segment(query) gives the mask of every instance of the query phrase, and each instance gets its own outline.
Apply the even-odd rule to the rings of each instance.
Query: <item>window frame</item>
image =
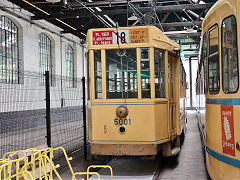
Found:
[[[208,91],[206,91],[210,93],[208,94],[212,94],[214,95],[219,94],[221,87],[220,70],[221,66],[220,68],[220,51],[219,47],[220,49],[219,38],[219,27],[218,23],[216,23],[210,27],[207,32],[207,47],[208,45],[207,49],[208,53],[207,51],[207,69],[208,67],[207,71],[208,75],[207,73],[207,81],[208,83],[207,82],[208,89],[207,87]],[[210,65],[209,60],[209,54],[210,50],[209,52],[210,44],[210,32],[214,29],[215,25],[217,27],[218,37],[218,61],[219,67],[218,65],[219,71],[218,69],[219,75],[219,85],[217,90],[219,91],[216,92],[210,92],[209,83],[209,63]]]
[[[44,77],[45,71],[42,77],[41,70],[41,63],[40,63],[42,60],[42,55],[43,49],[40,48],[42,48],[41,45],[42,43],[44,46],[49,46],[50,48],[49,56],[50,54],[50,56],[48,64],[49,69],[48,69],[50,76],[50,85],[53,86],[53,71],[52,73],[53,69],[52,70],[53,63],[52,65],[53,61],[52,48],[52,42],[53,44],[52,40],[46,33],[43,32],[39,33],[38,38],[38,46],[39,50],[38,54],[39,58],[39,72],[40,80],[39,85],[41,86],[45,86],[45,79]],[[43,35],[47,38],[46,41],[44,39],[45,42],[40,41],[42,40],[41,36],[42,35]],[[47,40],[49,40],[50,44],[51,45],[46,44]],[[44,70],[47,71],[47,69]],[[47,47],[43,47],[45,48]]]
[[[100,98],[100,100],[104,99],[103,94],[103,76],[102,65],[103,67],[102,58],[103,60],[102,53],[103,49],[96,49],[92,51],[93,53],[93,68],[94,84],[94,98],[95,100],[99,100]],[[95,53],[99,53],[100,55],[100,60],[99,58],[100,62],[99,60],[100,64],[100,71],[98,71],[97,62],[96,63],[96,68],[95,65]],[[96,91],[98,90],[97,79],[100,79],[101,81],[101,87],[100,91]],[[101,74],[101,78],[97,77],[98,72],[102,73]],[[97,97],[100,96],[102,97]],[[102,95],[99,95],[100,94]]]
[[[114,100],[115,99],[115,100],[130,99],[136,99],[140,98],[138,96],[138,90],[139,92],[138,85],[138,62],[137,58],[138,58],[137,52],[137,48],[135,47],[133,48],[129,47],[125,47],[127,48],[123,48],[119,49],[120,48],[103,49],[104,51],[105,56],[104,60],[105,64],[105,72],[103,73],[106,73],[105,79],[106,85],[106,90],[105,88],[106,95],[106,99],[110,100]],[[110,98],[108,93],[109,89],[108,90],[109,86],[108,86],[109,81],[107,81],[108,75],[107,77],[107,73],[108,73],[112,72],[106,69],[108,69],[107,66],[108,65],[107,60],[107,51],[109,51],[110,50],[126,50],[127,53],[127,50],[133,50],[135,51],[136,59],[136,75],[134,80],[136,80],[135,85],[136,85],[136,89],[134,89],[137,94],[137,97],[126,97],[116,98],[117,97],[113,98]],[[123,72],[130,72],[129,69],[125,69],[121,70],[121,74]],[[123,89],[122,89],[123,90],[122,92],[127,92],[127,96],[128,95],[128,91],[129,93],[131,89],[129,89],[126,91]],[[124,81],[124,84],[126,79],[122,79],[123,77],[122,75],[121,77],[121,81]],[[123,84],[122,85],[123,87]]]
[[[3,17],[5,25],[6,21],[7,20],[11,26],[11,28],[9,32],[8,33],[9,37],[11,34],[11,41],[13,35],[16,39],[16,44],[14,45],[16,48],[16,56],[14,59],[13,55],[13,47],[12,47],[14,43],[11,43],[10,46],[11,46],[10,50],[5,50],[1,52],[5,52],[2,55],[2,62],[4,58],[6,58],[5,61],[6,61],[4,67],[5,65],[5,69],[3,69],[2,70],[1,75],[3,78],[4,74],[4,70],[5,70],[5,78],[0,79],[0,83],[13,84],[20,84],[20,58],[19,53],[20,55],[19,37],[19,28],[17,24],[10,18],[4,15],[0,15],[1,20]],[[8,65],[8,62],[10,62],[12,66],[11,67],[13,68],[14,60],[15,59],[16,66],[15,69],[13,69],[9,80],[7,74],[10,68]],[[1,33],[3,31],[5,31],[5,37],[6,38],[7,31],[6,29],[2,28],[4,26],[1,26],[0,29]],[[7,40],[5,38],[5,42],[4,40],[5,47],[7,47],[6,44],[7,44]],[[16,28],[16,33],[13,33],[14,28]],[[12,51],[11,52],[9,56],[8,51]],[[7,61],[8,58],[10,58],[11,59]],[[15,74],[15,78],[14,80],[14,76]],[[15,71],[15,73],[12,72]],[[3,48],[4,50],[4,47]]]
[[[70,88],[74,88],[75,86],[75,81],[74,83],[75,78],[74,74],[75,74],[74,70],[75,66],[74,61],[74,51],[73,47],[69,44],[68,44],[66,45],[65,46],[65,57],[66,73],[66,79],[68,82],[68,87]],[[71,62],[72,64],[71,69],[68,69],[67,66],[67,62]],[[72,59],[68,59],[67,61],[67,55],[68,55],[71,54]],[[72,77],[68,76],[68,72],[71,71],[72,73]],[[69,53],[69,49],[71,49],[71,53]],[[72,81],[72,85],[71,83]]]
[[[238,32],[237,19],[234,14],[232,14],[224,18],[221,22],[221,68],[222,74],[221,72],[222,82],[222,89],[225,95],[226,94],[233,94],[238,92],[239,88],[239,63],[238,56],[239,58],[238,51]],[[238,71],[237,69],[238,81],[238,87],[235,92],[225,92],[224,89],[223,72],[223,62],[222,55],[223,45],[222,47],[223,39],[223,24],[224,20],[228,19],[229,18],[231,17],[234,17],[236,24],[236,40],[237,56],[237,65]]]
[[[141,99],[150,99],[152,98],[152,94],[151,79],[151,71],[152,71],[154,70],[152,70],[151,69],[151,51],[150,53],[151,47],[147,47],[149,46],[145,47],[140,47],[140,74],[141,90]],[[150,80],[149,85],[149,97],[145,96],[143,96],[144,94],[142,93],[147,93],[147,91],[145,92],[143,92],[143,89],[145,90],[145,88],[143,88],[143,80],[144,79],[141,74],[142,74],[142,71],[148,72],[146,70],[142,70],[142,68],[141,63],[144,62],[144,61],[149,63],[149,82]],[[146,59],[142,58],[142,54],[141,54],[143,49],[147,49],[148,51],[148,59]],[[155,68],[154,71],[154,72],[155,72]],[[155,91],[154,94],[155,96]],[[153,60],[154,62],[154,59]],[[146,61],[147,60],[149,61]]]
[[[209,52],[208,47],[208,34],[206,31],[203,35],[202,48],[203,57],[204,57],[204,48],[203,50],[204,44],[204,37],[205,39],[205,43],[206,41],[205,48],[206,52],[207,50],[205,57],[206,58],[203,58],[202,63],[202,67],[200,68],[204,68],[203,73],[203,81],[204,79],[203,88],[203,94],[205,94],[205,96],[208,92],[208,68],[209,70],[208,65],[208,50]],[[204,66],[204,59],[206,60],[206,66]]]
[[[151,75],[151,71],[155,71],[154,72],[154,78],[153,76],[154,82],[155,92],[154,90],[155,99],[167,98],[166,97],[166,90],[167,92],[166,85],[166,71],[165,67],[166,61],[166,54],[165,50],[159,47],[154,47],[153,50],[153,59],[154,65],[154,69],[155,70],[151,70],[151,66],[150,69],[150,73]],[[161,88],[164,90],[163,94],[165,95],[162,97],[156,97],[157,91],[157,90],[161,90],[160,89],[156,89],[156,76],[155,78],[156,73],[155,58],[155,52],[158,51],[162,53],[163,55],[162,59],[164,66],[162,67],[163,71],[163,81],[161,85],[165,87]],[[159,67],[159,78],[158,76],[159,80],[160,80],[160,76],[161,70]],[[160,65],[160,61],[158,61],[158,65]],[[159,86],[160,84],[160,83],[159,81]],[[150,60],[150,57],[149,58]],[[151,76],[150,77],[151,79]],[[150,82],[151,84],[151,81]]]

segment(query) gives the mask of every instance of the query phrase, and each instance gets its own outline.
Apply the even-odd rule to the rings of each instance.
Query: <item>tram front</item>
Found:
[[[168,111],[169,105],[168,100],[167,79],[168,73],[167,69],[168,51],[160,47],[161,43],[156,43],[152,35],[160,31],[156,27],[137,27],[113,29],[97,29],[89,30],[88,35],[88,85],[89,97],[88,104],[89,140],[91,144],[91,154],[114,155],[153,155],[157,154],[159,144],[169,141],[169,133],[170,127]],[[165,48],[171,46],[168,44]]]

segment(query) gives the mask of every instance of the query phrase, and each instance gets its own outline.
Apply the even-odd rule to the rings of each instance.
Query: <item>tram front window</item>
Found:
[[[95,98],[98,99],[102,99],[102,77],[101,62],[101,52],[99,49],[98,51],[94,51],[94,68],[95,84]]]
[[[151,97],[150,80],[150,63],[149,52],[149,48],[141,48],[141,78],[142,97],[143,98],[149,98]]]
[[[107,98],[110,99],[133,98],[137,98],[138,97],[137,76],[137,64],[136,49],[113,49],[109,50],[105,50],[106,54],[106,82]]]
[[[155,97],[158,98],[165,98],[165,59],[164,52],[159,49],[154,49],[154,59],[155,77]]]

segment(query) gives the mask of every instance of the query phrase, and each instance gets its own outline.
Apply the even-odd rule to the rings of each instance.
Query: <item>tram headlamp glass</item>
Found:
[[[128,114],[128,110],[126,106],[119,106],[116,110],[116,115],[120,118],[125,118]]]
[[[236,148],[239,152],[240,150],[240,142],[237,142],[236,144]]]
[[[125,127],[121,126],[119,129],[120,134],[121,133],[124,133],[126,131]]]

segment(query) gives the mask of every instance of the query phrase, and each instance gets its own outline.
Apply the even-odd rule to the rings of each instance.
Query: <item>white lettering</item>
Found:
[[[222,111],[222,115],[226,115],[231,116],[231,111]]]

